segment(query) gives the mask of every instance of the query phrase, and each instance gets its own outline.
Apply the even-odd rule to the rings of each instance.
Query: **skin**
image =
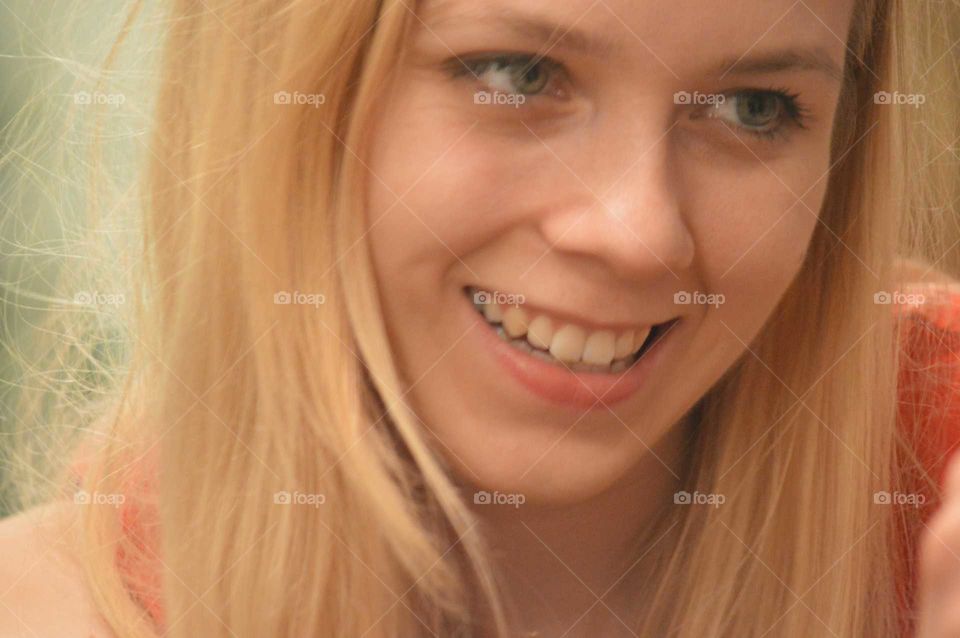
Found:
[[[960,634],[960,605],[960,538],[960,456],[955,455],[946,471],[944,480],[945,496],[943,504],[927,524],[920,544],[919,579],[919,621],[917,637],[922,638],[947,638]]]
[[[666,549],[669,538],[639,564],[629,546],[673,500],[683,468],[684,415],[746,350],[799,270],[826,190],[830,142],[840,83],[828,73],[803,67],[750,73],[729,67],[784,49],[820,49],[824,59],[841,69],[854,1],[821,0],[794,5],[790,0],[741,1],[733,12],[725,2],[664,4],[650,0],[526,2],[427,0],[410,35],[410,50],[379,110],[370,162],[369,237],[390,339],[416,412],[466,488],[524,495],[523,507],[475,506],[504,566],[507,592],[524,603],[519,625],[551,635],[629,635],[621,620],[643,613],[639,595],[650,557]],[[478,333],[489,329],[479,315],[466,313],[465,285],[524,295],[528,303],[592,322],[649,324],[680,317],[671,351],[636,393],[621,402],[584,411],[547,403],[516,383],[490,355]],[[463,69],[482,54],[544,52],[564,69],[521,106],[474,104],[474,92],[494,88]],[[779,89],[796,96],[806,115],[800,128],[785,113],[773,138],[754,136],[735,110],[720,117],[703,117],[709,109],[674,103],[676,91],[722,94]],[[560,42],[517,32],[496,15],[507,11],[559,25]],[[678,290],[724,294],[721,306],[674,304]],[[577,50],[572,32],[613,43],[602,50]]]

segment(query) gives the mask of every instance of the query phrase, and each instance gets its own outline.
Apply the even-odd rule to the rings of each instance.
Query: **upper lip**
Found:
[[[616,320],[600,320],[596,317],[587,317],[576,311],[567,310],[528,301],[528,297],[524,295],[524,302],[518,305],[530,314],[541,314],[588,329],[598,331],[603,330],[618,331],[662,325],[676,318],[676,315],[660,319],[647,321],[639,318],[642,313],[637,313],[637,317],[626,321]],[[471,286],[467,288],[467,293],[472,297],[475,292],[481,291],[506,295],[519,295],[523,294],[504,291],[499,289]],[[599,304],[591,303],[582,307],[597,307]],[[611,301],[610,306],[614,307],[620,304]]]

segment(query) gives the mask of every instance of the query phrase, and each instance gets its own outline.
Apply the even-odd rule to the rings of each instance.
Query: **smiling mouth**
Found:
[[[466,287],[465,292],[478,314],[504,342],[534,358],[572,371],[608,374],[624,372],[635,364],[665,333],[676,320],[615,330],[598,330],[553,317],[542,311],[529,311],[517,305],[498,304],[499,295],[473,287]]]

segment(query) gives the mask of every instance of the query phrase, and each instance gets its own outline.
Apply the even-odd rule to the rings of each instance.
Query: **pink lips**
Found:
[[[496,334],[494,329],[467,304],[473,318],[481,323],[480,330],[485,347],[489,349],[511,377],[534,394],[554,404],[586,410],[601,408],[626,400],[640,388],[652,369],[662,357],[665,339],[676,325],[669,326],[647,350],[635,364],[623,372],[617,373],[576,372],[559,365],[549,363],[530,356],[505,342]]]

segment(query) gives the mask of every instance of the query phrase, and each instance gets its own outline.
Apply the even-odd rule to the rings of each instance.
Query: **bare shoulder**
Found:
[[[74,554],[80,521],[78,507],[71,502],[60,502],[37,507],[0,521],[0,604],[0,636],[31,638],[116,638],[97,613],[91,595],[85,583],[81,566]]]

